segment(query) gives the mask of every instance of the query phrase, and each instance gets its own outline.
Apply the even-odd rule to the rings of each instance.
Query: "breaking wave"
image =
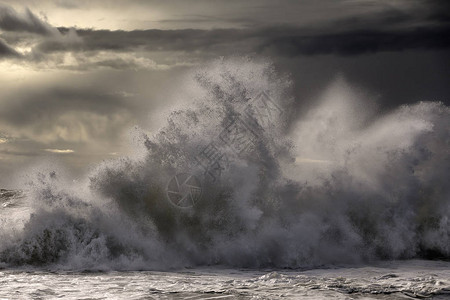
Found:
[[[224,265],[238,267],[264,267],[299,268],[377,260],[421,257],[450,259],[450,162],[449,149],[450,109],[440,102],[425,102],[402,106],[388,113],[377,113],[375,103],[367,100],[368,96],[338,78],[323,94],[316,107],[307,111],[294,110],[299,106],[292,98],[290,77],[277,73],[271,64],[247,59],[218,60],[197,70],[180,89],[180,104],[168,114],[166,125],[151,135],[138,128],[133,131],[136,151],[130,156],[104,162],[93,168],[88,177],[75,182],[67,179],[59,168],[47,166],[34,171],[26,179],[28,214],[13,217],[16,207],[0,207],[0,267],[23,265],[50,266],[65,269],[162,269],[208,265]]]

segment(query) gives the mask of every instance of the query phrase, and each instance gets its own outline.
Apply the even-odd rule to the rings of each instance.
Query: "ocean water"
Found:
[[[219,266],[167,271],[134,271],[82,272],[27,269],[4,270],[0,271],[0,299],[54,299],[58,298],[71,299],[424,299],[450,299],[450,262],[418,260],[409,260],[405,261],[393,261],[361,266],[346,266],[322,268],[301,271],[297,270],[273,270],[230,269]]]
[[[288,75],[278,73],[270,63],[243,58],[216,61],[194,71],[174,92],[174,100],[158,130],[150,133],[136,127],[130,132],[130,154],[91,167],[87,175],[71,179],[62,166],[43,162],[24,172],[16,191],[2,190],[0,197],[0,238],[1,298],[49,298],[66,297],[91,299],[110,298],[203,298],[273,299],[279,297],[342,298],[447,297],[449,288],[450,230],[450,189],[448,183],[450,168],[450,108],[439,102],[423,102],[402,106],[388,112],[377,110],[376,100],[339,77],[331,84],[313,106],[305,109],[291,97],[291,82]]]

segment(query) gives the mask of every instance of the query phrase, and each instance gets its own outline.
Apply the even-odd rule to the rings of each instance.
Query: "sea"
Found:
[[[342,78],[336,78],[315,102],[315,106],[302,105],[292,97],[292,84],[289,75],[278,73],[271,63],[244,58],[220,59],[197,69],[189,75],[165,113],[160,129],[150,131],[136,126],[131,129],[127,142],[130,151],[91,166],[81,175],[74,176],[65,165],[47,159],[35,163],[14,179],[14,188],[0,189],[0,299],[356,299],[450,299],[450,287],[450,108],[439,102],[418,102],[383,111],[371,97]]]

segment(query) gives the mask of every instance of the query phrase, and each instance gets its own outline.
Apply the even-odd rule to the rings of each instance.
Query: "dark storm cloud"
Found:
[[[34,14],[27,8],[23,14],[18,13],[15,9],[9,6],[0,3],[0,29],[7,31],[22,31],[45,35],[50,35],[57,34],[57,30],[47,23],[39,18]]]
[[[13,48],[8,45],[4,40],[0,38],[0,59],[4,57],[20,57],[21,55]]]
[[[450,24],[444,20],[446,15],[443,8],[449,5],[441,1],[431,1],[422,15],[413,10],[385,9],[375,13],[368,12],[328,22],[301,27],[289,25],[272,25],[268,27],[261,27],[205,30],[195,29],[161,30],[156,29],[127,31],[119,30],[113,31],[109,30],[54,28],[38,18],[28,10],[22,16],[9,6],[0,6],[0,23],[3,29],[14,30],[24,30],[30,32],[43,34],[37,38],[29,37],[29,41],[33,44],[32,51],[22,57],[27,61],[41,63],[47,61],[54,65],[58,65],[65,60],[60,56],[57,60],[51,54],[73,53],[76,58],[75,65],[65,66],[61,64],[60,68],[86,70],[98,68],[129,69],[139,68],[139,60],[114,56],[113,53],[144,54],[148,59],[152,54],[165,52],[168,58],[163,64],[168,65],[181,59],[186,63],[202,61],[215,57],[240,54],[251,55],[259,54],[272,57],[287,57],[308,56],[325,54],[343,56],[392,51],[448,49],[450,44],[447,37],[450,33]],[[8,44],[4,42],[0,45],[0,56],[18,56],[19,54],[10,46],[13,41],[7,40]],[[210,20],[207,15],[193,15],[179,19],[196,22]],[[177,59],[169,60],[175,51],[179,55]],[[4,40],[12,35],[3,35]],[[25,35],[19,42],[24,43]],[[102,52],[101,58],[95,55]]]
[[[288,56],[324,54],[351,55],[384,51],[401,51],[411,49],[447,49],[450,45],[450,26],[421,27],[389,31],[372,29],[368,30],[351,30],[329,34],[313,34],[303,29],[288,27],[274,27],[255,30],[241,29],[191,30],[143,30],[129,31],[89,30],[78,30],[77,34],[84,42],[75,44],[63,44],[59,42],[46,41],[40,44],[38,49],[43,52],[66,51],[99,51],[103,50],[114,51],[184,51],[188,52],[199,51],[216,51],[220,54],[233,53],[239,43],[241,52],[242,50],[269,55],[277,55]]]
[[[217,24],[217,22],[242,24],[244,27],[257,26],[264,24],[261,20],[258,20],[251,17],[222,17],[205,15],[193,14],[187,16],[170,19],[163,19],[156,21],[159,23],[187,24],[195,25],[203,23]]]
[[[384,51],[401,51],[411,49],[444,49],[449,47],[448,37],[450,25],[447,23],[449,2],[445,1],[432,0],[418,5],[415,9],[403,10],[390,5],[375,13],[369,11],[339,19],[301,27],[274,24],[264,27],[257,27],[242,29],[218,29],[204,30],[192,29],[170,30],[136,30],[132,31],[88,30],[76,30],[83,43],[62,43],[58,40],[45,40],[37,48],[40,52],[69,51],[177,51],[192,52],[201,51],[203,56],[208,52],[218,55],[236,54],[235,50],[244,53],[257,53],[267,55],[291,56],[324,54],[351,55]],[[181,22],[194,23],[211,21],[211,17],[207,15],[192,15],[174,19],[165,19],[160,22]],[[61,33],[66,33],[68,29],[60,28]],[[247,20],[252,23],[250,15]]]
[[[83,42],[75,45],[67,44],[62,44],[58,42],[45,41],[38,46],[38,49],[43,52],[48,52],[69,50],[76,51],[98,51],[102,50],[119,51],[133,51],[137,50],[156,51],[193,51],[206,49],[219,44],[227,44],[252,37],[253,33],[245,31],[234,29],[200,30],[188,29],[182,30],[146,30],[124,31],[96,30],[77,30],[77,35],[81,38]],[[67,29],[60,28],[61,32],[66,33]]]
[[[275,55],[291,56],[306,55],[328,54],[345,55],[356,55],[360,54],[390,51],[400,51],[418,49],[445,49],[450,47],[450,26],[443,26],[436,28],[418,28],[407,30],[392,32],[388,32],[372,30],[362,30],[315,36],[290,35],[284,36],[275,36],[271,37],[260,46],[258,52]]]
[[[431,0],[427,3],[429,4],[431,8],[431,12],[428,16],[428,19],[437,21],[441,22],[445,22],[449,23],[450,21],[450,1],[446,0]]]
[[[182,51],[188,53],[199,52],[203,55],[209,54],[224,55],[243,53],[250,54],[262,54],[272,56],[291,56],[324,54],[345,55],[354,55],[387,51],[401,51],[411,49],[445,49],[449,47],[450,24],[445,20],[447,15],[444,8],[449,6],[447,2],[430,0],[430,4],[422,8],[423,12],[415,10],[404,11],[392,8],[375,13],[364,13],[328,22],[300,27],[289,25],[273,25],[266,27],[257,27],[241,29],[213,29],[209,30],[191,29],[167,30],[145,30],[121,31],[82,29],[75,31],[81,42],[73,43],[63,43],[58,39],[45,39],[35,49],[43,53],[62,51],[116,51],[120,52],[149,51]],[[176,21],[202,22],[211,20],[207,16],[198,15],[193,16]],[[65,28],[58,28],[61,33],[66,34],[70,30]],[[162,22],[170,22],[170,19]]]

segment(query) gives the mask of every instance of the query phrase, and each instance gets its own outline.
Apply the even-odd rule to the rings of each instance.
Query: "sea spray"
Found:
[[[324,94],[316,107],[307,112],[295,112],[295,103],[290,95],[290,78],[278,74],[270,63],[237,58],[218,60],[196,70],[180,92],[181,104],[168,115],[167,121],[156,134],[150,135],[137,127],[133,133],[141,154],[107,161],[95,167],[88,177],[71,183],[55,168],[36,170],[28,181],[28,197],[32,213],[23,226],[12,234],[4,228],[1,233],[0,261],[4,266],[29,264],[71,269],[160,269],[217,264],[240,267],[272,267],[293,268],[345,263],[357,263],[371,259],[426,257],[450,258],[450,195],[446,180],[449,176],[449,108],[438,102],[424,102],[402,107],[379,116],[369,111],[374,105],[365,105],[364,93],[357,93],[342,79],[337,79]],[[189,174],[198,179],[202,194],[186,207],[179,207],[167,197],[169,184],[177,174]],[[203,164],[202,153],[212,145],[219,151],[219,172],[211,173],[211,165]],[[274,113],[269,117],[252,106],[254,99],[265,96]],[[242,132],[244,127],[252,131],[250,135],[240,135],[252,147],[236,147],[236,139],[230,139],[229,132]]]

